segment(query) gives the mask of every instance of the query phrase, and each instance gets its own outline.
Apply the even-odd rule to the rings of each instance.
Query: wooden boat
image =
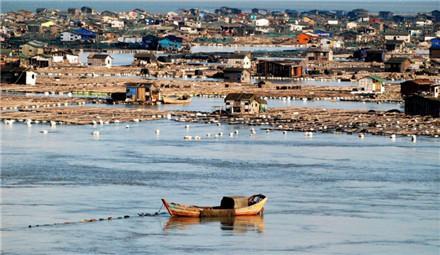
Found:
[[[222,198],[220,206],[204,206],[186,205],[175,203],[168,203],[164,198],[162,201],[165,207],[171,216],[186,217],[224,217],[243,216],[262,215],[264,210],[264,206],[267,201],[267,197],[261,194],[257,194],[249,197],[242,196],[224,197]]]
[[[164,96],[162,100],[164,104],[187,104],[191,103],[192,100],[190,96],[185,95],[183,96]]]

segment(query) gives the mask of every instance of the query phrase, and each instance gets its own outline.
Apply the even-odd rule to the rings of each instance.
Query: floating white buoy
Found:
[[[185,129],[189,129],[191,127],[189,125],[185,125]]]
[[[160,130],[158,129],[156,129],[155,132],[156,135],[159,135],[160,134]]]
[[[233,132],[237,135],[240,133],[238,132],[240,131],[236,130]]]
[[[96,130],[92,132],[92,135],[96,137],[99,137],[100,136],[100,132]]]
[[[206,135],[207,137],[211,137],[211,133],[207,133]]]
[[[221,123],[217,122],[216,124],[217,126],[221,126]]]
[[[41,130],[40,133],[44,134],[48,134],[48,130]]]
[[[303,134],[307,137],[313,137],[313,132],[306,132]]]
[[[287,131],[285,131],[281,132],[285,135],[287,134]]]
[[[223,136],[223,132],[219,132],[218,135],[218,136],[222,137]]]
[[[359,133],[358,136],[360,139],[364,139],[365,137],[366,136],[362,133]]]
[[[390,139],[395,140],[396,139],[396,135],[395,134],[391,134],[393,135],[390,135]]]
[[[195,136],[194,139],[197,140],[201,140],[201,137],[199,136]]]
[[[28,127],[31,127],[33,125],[31,123],[33,122],[31,120],[27,120],[26,122]]]
[[[230,137],[233,137],[234,135],[233,131],[232,133],[231,131],[229,134]]]
[[[251,134],[256,134],[255,128],[251,128],[250,130]]]
[[[192,140],[192,136],[184,136],[184,140]]]
[[[417,139],[416,135],[412,135],[411,137],[411,141],[414,143],[416,143]]]
[[[130,125],[126,125],[126,128],[130,128]]]

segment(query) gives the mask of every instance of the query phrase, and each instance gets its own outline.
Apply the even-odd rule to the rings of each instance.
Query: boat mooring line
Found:
[[[136,215],[127,215],[115,217],[109,216],[110,217],[101,218],[97,218],[85,219],[78,221],[70,221],[59,223],[46,224],[28,225],[28,228],[45,227],[60,225],[76,224],[85,223],[99,222],[104,221],[108,221],[119,220],[138,217],[154,217],[164,215],[168,213],[164,212],[160,213],[163,207],[163,203],[162,206],[156,212],[152,213],[147,213],[141,212]]]

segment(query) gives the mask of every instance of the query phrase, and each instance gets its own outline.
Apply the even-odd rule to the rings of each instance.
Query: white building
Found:
[[[32,85],[32,86],[36,85],[36,81],[37,75],[35,72],[30,71],[26,71],[26,79],[25,84],[28,85]]]
[[[79,56],[77,55],[67,54],[65,55],[66,61],[70,64],[78,64],[80,63],[79,58]]]
[[[112,20],[110,23],[111,27],[114,28],[124,28],[124,21],[116,20]]]
[[[357,27],[358,25],[358,23],[354,22],[349,22],[346,24],[346,28],[349,29],[353,29]]]
[[[385,36],[385,40],[389,40],[402,41],[410,43],[411,37],[409,33],[391,33],[386,35]]]
[[[338,23],[338,20],[328,20],[328,24],[331,25],[338,25],[339,21]]]
[[[52,58],[52,62],[55,63],[60,63],[64,62],[64,58],[63,55],[53,55]]]
[[[118,40],[118,42],[129,43],[141,43],[142,41],[142,37],[119,37]]]
[[[260,27],[265,27],[269,26],[270,23],[268,19],[262,18],[263,19],[258,19],[253,22],[255,22],[255,26]]]
[[[60,37],[61,41],[66,42],[76,41],[81,40],[81,35],[76,34],[71,32],[62,32]]]

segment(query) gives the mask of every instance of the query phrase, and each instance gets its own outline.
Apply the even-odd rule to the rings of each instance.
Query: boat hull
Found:
[[[267,196],[256,204],[254,204],[246,207],[233,209],[224,209],[217,207],[207,207],[191,206],[174,203],[168,203],[164,198],[162,201],[169,214],[172,216],[183,217],[223,217],[246,216],[260,215],[264,212],[264,207],[267,201]]]
[[[185,99],[180,99],[168,97],[163,97],[163,99],[162,99],[164,104],[189,104],[193,101],[192,100],[191,98]]]

